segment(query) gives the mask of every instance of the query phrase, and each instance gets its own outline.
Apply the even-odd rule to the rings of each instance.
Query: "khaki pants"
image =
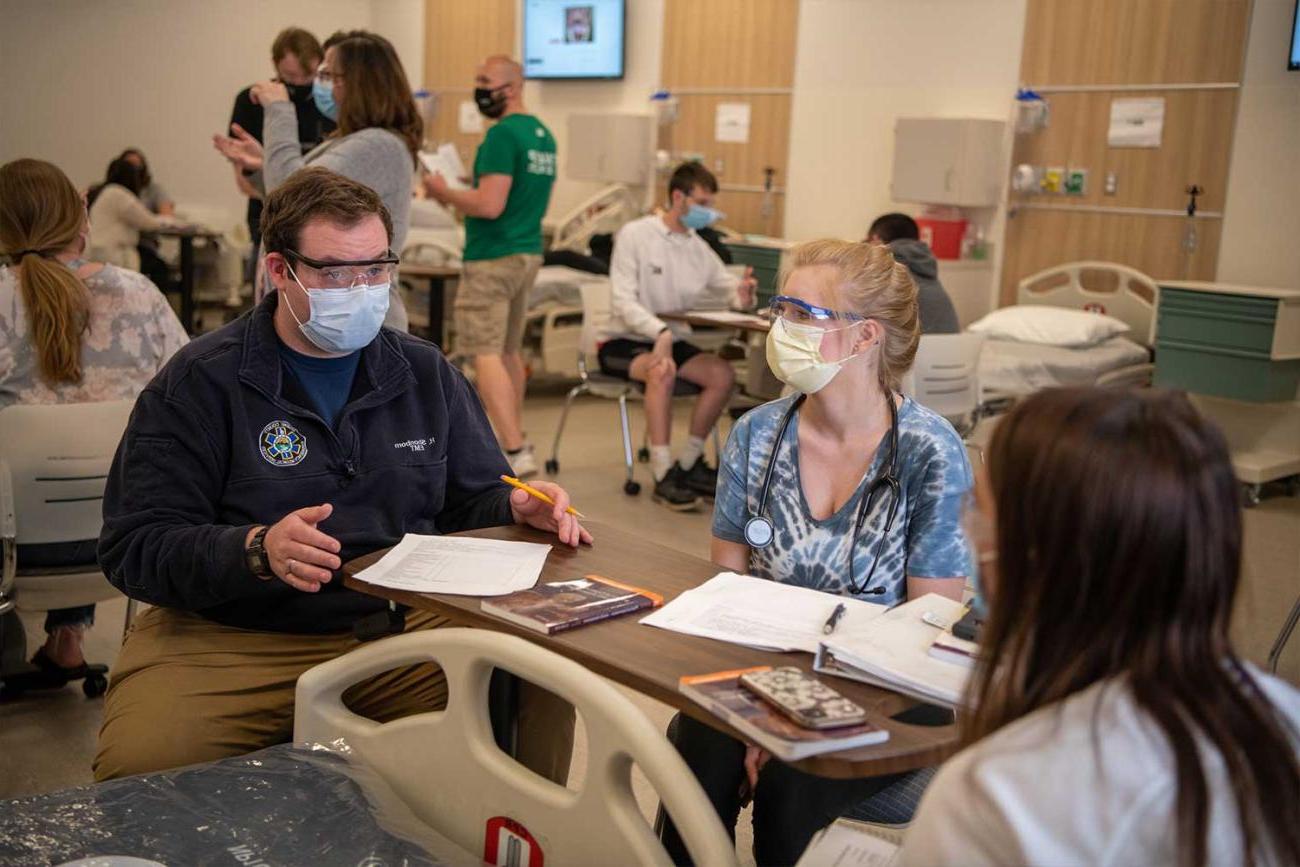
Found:
[[[189,613],[154,607],[138,615],[113,668],[93,771],[97,781],[195,764],[243,754],[292,740],[295,683],[302,672],[360,646],[350,633],[311,635],[263,632],[223,626]],[[540,688],[521,681],[519,693],[518,760],[528,768],[562,785],[567,779],[572,748],[575,712],[570,704]],[[344,694],[345,703],[356,713],[383,722],[446,706],[446,680],[438,667],[428,664],[395,669],[355,685]],[[407,611],[406,632],[448,625],[448,620],[424,611]]]
[[[454,316],[456,331],[456,352],[465,355],[488,355],[517,353],[521,350],[529,294],[543,260],[543,256],[530,254],[515,254],[496,259],[465,262],[454,305]]]

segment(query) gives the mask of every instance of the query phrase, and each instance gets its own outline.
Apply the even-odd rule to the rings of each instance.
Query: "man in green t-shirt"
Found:
[[[475,99],[481,114],[498,121],[487,132],[473,163],[474,188],[454,191],[439,174],[424,177],[426,191],[441,203],[455,207],[465,215],[466,240],[463,275],[455,303],[456,350],[473,357],[479,394],[516,477],[535,475],[538,470],[532,446],[524,438],[520,420],[526,383],[521,348],[528,294],[542,261],[541,221],[547,209],[556,173],[556,144],[549,130],[535,117],[525,112],[522,67],[507,56],[492,56],[477,69]]]

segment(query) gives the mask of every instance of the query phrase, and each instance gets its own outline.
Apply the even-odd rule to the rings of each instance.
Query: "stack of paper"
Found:
[[[761,326],[769,326],[769,320],[765,317],[756,314],[724,309],[692,309],[686,315],[712,320],[722,324],[734,324],[739,325],[743,324]]]
[[[421,162],[429,172],[441,174],[451,189],[469,189],[467,181],[469,174],[466,170],[457,150],[451,143],[444,143],[433,153],[422,151],[419,155]]]
[[[899,850],[899,844],[885,838],[891,829],[874,827],[868,824],[840,818],[817,835],[802,855],[796,867],[885,867],[893,862]]]
[[[537,582],[550,549],[550,545],[455,536],[435,536],[408,534],[379,561],[356,575],[358,579],[381,586],[417,592],[480,596],[500,596],[531,587]]]
[[[876,619],[867,631],[839,631],[821,643],[814,666],[815,670],[877,685],[922,699],[954,707],[959,703],[970,672],[968,667],[930,656],[931,645],[942,632],[922,618],[928,613],[948,622],[957,622],[965,607],[960,603],[935,594],[929,594],[892,609]]]
[[[861,627],[885,613],[885,606],[736,573],[721,573],[698,587],[688,591],[640,621],[646,625],[766,650],[816,652],[819,643],[826,638],[822,628],[837,606],[842,603],[847,611],[838,621],[834,634],[847,636],[861,632]]]

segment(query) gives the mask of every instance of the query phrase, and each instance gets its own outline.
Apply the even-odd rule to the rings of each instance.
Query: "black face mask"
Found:
[[[285,86],[288,92],[290,100],[295,103],[303,103],[311,100],[312,96],[312,84],[300,85],[285,83]]]
[[[495,89],[480,87],[474,89],[474,99],[481,114],[490,119],[497,119],[504,113],[506,105],[506,98],[502,95],[498,95],[498,91],[504,90],[504,86]]]

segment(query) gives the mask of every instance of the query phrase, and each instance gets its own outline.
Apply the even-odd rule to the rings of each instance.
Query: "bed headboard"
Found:
[[[1111,316],[1127,324],[1131,330],[1128,337],[1149,347],[1154,344],[1159,289],[1152,279],[1140,271],[1117,263],[1098,261],[1078,261],[1049,268],[1020,280],[1017,291],[1017,303],[1046,305],[1087,310]],[[1085,278],[1092,288],[1084,287]]]

